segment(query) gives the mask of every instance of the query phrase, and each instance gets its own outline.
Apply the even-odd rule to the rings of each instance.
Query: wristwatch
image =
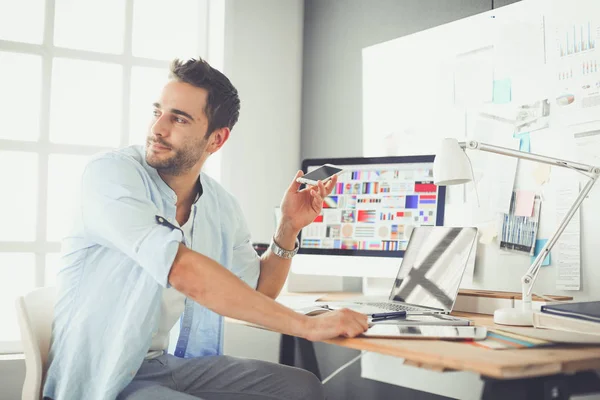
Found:
[[[274,237],[271,242],[270,248],[273,253],[278,256],[285,259],[291,259],[298,251],[299,247],[299,243],[298,239],[296,239],[295,244],[295,248],[292,250],[287,250],[282,248],[275,242]]]

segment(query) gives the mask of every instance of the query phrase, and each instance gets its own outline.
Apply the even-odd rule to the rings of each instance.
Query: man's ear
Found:
[[[210,136],[209,143],[207,150],[212,154],[219,150],[225,143],[229,139],[230,133],[230,128],[224,127],[215,130]]]

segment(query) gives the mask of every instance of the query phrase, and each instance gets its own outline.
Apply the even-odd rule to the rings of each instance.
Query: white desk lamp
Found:
[[[578,171],[587,176],[589,180],[586,184],[552,236],[547,242],[525,274],[521,279],[522,287],[522,309],[512,308],[497,309],[494,314],[494,323],[508,325],[533,326],[532,302],[532,289],[543,261],[546,257],[593,186],[600,175],[600,168],[588,165],[510,149],[482,143],[475,141],[459,142],[455,139],[445,138],[442,144],[440,152],[436,155],[434,163],[434,183],[441,186],[463,184],[473,180],[473,175],[471,165],[465,150],[468,149],[484,151],[532,161],[536,161],[554,166],[567,168]]]

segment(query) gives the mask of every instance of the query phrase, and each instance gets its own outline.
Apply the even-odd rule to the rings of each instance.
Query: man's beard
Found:
[[[207,144],[207,140],[203,137],[198,143],[191,143],[180,149],[175,149],[170,145],[159,138],[153,138],[148,137],[146,144],[146,160],[149,166],[153,167],[159,172],[169,175],[175,176],[184,174],[192,168],[201,158]],[[171,155],[165,158],[160,158],[154,155],[150,148],[153,142],[170,149]]]

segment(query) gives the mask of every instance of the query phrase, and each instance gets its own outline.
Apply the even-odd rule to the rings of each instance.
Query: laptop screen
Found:
[[[428,226],[414,228],[390,296],[390,300],[401,301],[412,304],[446,310],[451,310],[456,299],[459,286],[477,236],[477,228],[469,227],[454,227]]]

